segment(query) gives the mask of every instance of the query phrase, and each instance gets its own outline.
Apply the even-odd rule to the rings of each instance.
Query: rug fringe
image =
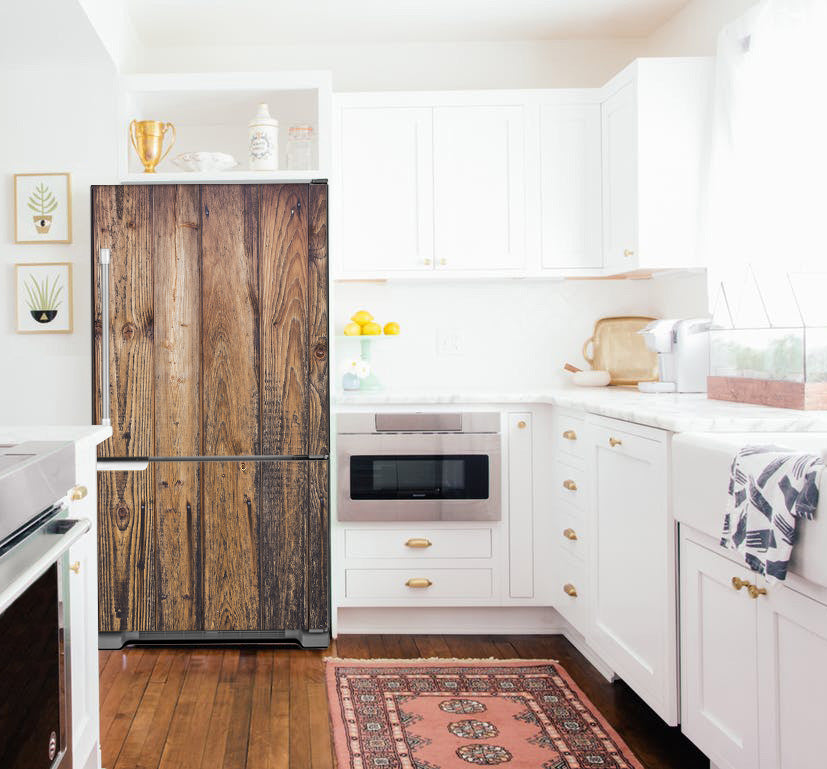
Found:
[[[425,658],[421,657],[411,658],[356,658],[324,657],[323,662],[342,662],[359,664],[370,663],[408,663],[431,662],[467,662],[471,663],[478,662],[516,662],[526,664],[560,664],[558,659],[531,659],[511,658],[505,659],[492,657],[484,658],[459,658],[431,657]]]

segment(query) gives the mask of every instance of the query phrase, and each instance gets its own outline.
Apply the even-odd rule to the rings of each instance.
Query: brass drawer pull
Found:
[[[762,595],[767,595],[767,590],[764,588],[760,588],[755,585],[749,585],[748,590],[749,594],[752,599],[756,599]]]
[[[527,425],[526,421],[520,419],[517,423],[517,427],[520,429],[525,429]]]
[[[634,256],[635,252],[634,250],[628,249],[624,249],[623,255],[627,258]]]
[[[610,446],[610,447],[614,447],[622,445],[622,440],[614,438],[615,437],[610,437],[608,441]]]
[[[69,565],[69,569],[76,574],[79,574],[81,563],[80,565],[80,561],[76,561]]]
[[[433,583],[427,578],[410,578],[405,583],[407,587],[414,588],[425,588],[430,587]]]
[[[411,548],[427,548],[432,546],[432,542],[426,538],[412,538],[405,541],[405,546]]]
[[[743,580],[736,576],[732,578],[731,582],[734,589],[738,591],[745,587],[749,589],[754,586],[747,580]]]
[[[572,541],[577,541],[578,537],[575,531],[571,528],[566,528],[563,532],[563,536],[568,539]]]
[[[576,598],[578,595],[576,588],[570,583],[566,583],[563,587],[563,590],[569,597]]]
[[[577,490],[577,486],[576,481],[569,479],[563,481],[563,487],[568,490],[573,492]]]
[[[567,430],[563,432],[562,437],[567,440],[573,441],[577,441],[577,433],[573,430]]]
[[[74,487],[70,490],[69,495],[70,500],[74,501],[78,501],[83,499],[88,495],[88,490],[84,485],[79,485]]]

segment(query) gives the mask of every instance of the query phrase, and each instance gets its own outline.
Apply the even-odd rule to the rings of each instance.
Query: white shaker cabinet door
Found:
[[[629,83],[602,105],[603,179],[603,249],[604,263],[607,268],[634,269],[637,264],[638,232],[638,128],[636,86]]]
[[[601,107],[596,105],[541,105],[540,110],[540,167],[542,266],[544,270],[554,269],[601,268],[603,263],[601,235]]]
[[[340,181],[337,221],[341,246],[337,272],[345,276],[402,271],[433,270],[432,110],[428,108],[343,106],[341,110],[341,120],[338,152]]]
[[[633,431],[626,423],[598,418],[598,424],[589,424],[591,443],[590,461],[594,487],[591,527],[592,557],[591,590],[592,622],[586,639],[625,682],[630,686],[671,726],[678,721],[675,526],[669,511],[667,489],[667,448],[665,432],[641,427]]]
[[[721,769],[753,769],[758,766],[759,749],[757,663],[758,601],[751,598],[746,588],[735,589],[733,578],[755,582],[754,575],[746,569],[684,537],[681,542],[681,729]]]
[[[758,699],[760,711],[759,728],[761,743],[760,769],[803,769],[807,767],[823,767],[827,761],[827,653],[827,607],[788,588],[776,585],[767,586],[767,594],[758,597],[759,614]]]
[[[525,216],[524,111],[522,106],[452,106],[434,108],[434,199],[435,213],[434,236],[436,269],[441,270],[520,270],[525,263]]]

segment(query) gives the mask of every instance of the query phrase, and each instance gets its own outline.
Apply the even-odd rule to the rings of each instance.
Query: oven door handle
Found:
[[[0,558],[0,615],[4,611],[55,563],[65,555],[69,548],[91,530],[91,522],[87,519],[69,519],[57,517],[43,526],[39,530],[11,549]]]

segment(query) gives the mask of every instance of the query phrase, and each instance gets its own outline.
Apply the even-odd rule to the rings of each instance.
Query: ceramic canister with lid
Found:
[[[249,124],[249,165],[251,170],[270,171],[278,169],[278,121],[270,116],[268,104],[262,103],[258,105],[256,114]]]

